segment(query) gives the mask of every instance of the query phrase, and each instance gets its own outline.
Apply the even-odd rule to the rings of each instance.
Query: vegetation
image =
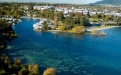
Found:
[[[22,4],[18,3],[20,4],[10,3],[0,3],[0,13],[1,15],[0,16],[5,17],[11,17],[16,18],[20,18],[21,15],[22,17],[25,13],[24,14],[24,9],[22,8]]]
[[[36,74],[34,75],[39,75],[38,65],[36,64],[32,64],[28,65],[28,71],[29,71],[31,75]]]
[[[58,26],[58,16],[56,14],[54,17],[54,27],[57,28]]]
[[[22,16],[23,16],[27,15],[24,13],[26,13],[26,9],[23,8],[23,4],[19,3],[0,3],[0,18],[1,16],[0,21],[0,50],[5,47],[5,42],[6,40],[10,41],[14,38],[18,36],[17,35],[12,28],[12,24],[8,23],[9,20],[4,19],[7,18],[13,18],[18,19]],[[15,60],[13,62],[10,62],[8,58],[5,54],[1,56],[0,57],[0,75],[39,75],[38,65],[36,64],[32,64],[28,65],[28,66],[21,63],[21,60],[17,59],[13,59]],[[44,22],[43,25],[43,30],[47,29],[46,28],[46,22]],[[30,5],[29,10],[30,11],[34,10],[32,9]],[[55,69],[49,71],[52,71],[54,75],[55,75],[54,72]],[[52,19],[51,15],[50,18],[51,19]]]
[[[48,68],[44,71],[43,75],[56,75],[56,70],[53,68]]]
[[[73,27],[72,31],[75,33],[81,33],[85,32],[85,30],[84,26],[75,26],[77,27]]]
[[[17,59],[14,59],[14,62],[10,62],[8,57],[4,54],[4,56],[3,54],[0,58],[0,75],[40,75],[39,72],[38,65],[36,64],[32,64],[28,65],[28,66],[21,63],[21,60]],[[46,68],[48,69],[44,71],[43,75],[56,75],[56,70],[53,68]]]
[[[60,25],[62,26],[58,26],[58,30],[63,30],[61,31],[65,30],[66,26],[64,25]]]
[[[42,24],[44,25],[42,25],[42,29],[43,31],[47,30],[47,25],[45,20]]]
[[[101,23],[102,23],[106,26],[110,26],[119,25],[121,24],[121,17],[116,16],[112,15],[109,16],[109,15],[97,13],[99,11],[97,10],[104,10],[104,8],[110,11],[115,9],[118,11],[116,12],[121,12],[120,8],[113,7],[109,7],[107,8],[103,6],[104,7],[96,6],[79,5],[65,4],[67,5],[63,4],[45,4],[41,3],[36,5],[46,5],[60,7],[58,6],[70,8],[73,6],[76,9],[80,7],[88,8],[96,12],[96,14],[94,14],[90,15],[88,11],[87,15],[82,12],[71,12],[67,14],[65,14],[61,11],[55,11],[55,9],[54,7],[49,9],[50,10],[46,9],[42,10],[33,9],[33,6],[37,4],[33,3],[0,3],[0,18],[1,16],[0,23],[0,50],[5,47],[5,41],[7,40],[11,41],[13,38],[17,37],[17,34],[12,29],[11,24],[8,23],[9,20],[1,19],[4,18],[14,18],[18,19],[23,16],[27,16],[29,15],[31,17],[37,17],[46,18],[50,20],[53,24],[56,30],[57,27],[59,31],[60,30],[63,30],[61,31],[68,30],[69,30],[75,33],[84,33],[85,31],[85,27],[87,26],[91,26],[90,22]],[[22,60],[14,59],[14,62],[11,63],[6,55],[4,55],[0,57],[0,75],[39,75],[38,65],[36,64],[31,64],[27,66],[22,64],[21,61]],[[44,71],[43,75],[56,75],[56,70],[53,68],[46,68],[48,69]],[[106,0],[102,0],[104,1],[100,1],[100,3],[105,2],[105,3],[110,2],[111,4],[114,3],[120,3],[120,1],[112,0],[113,1]],[[45,20],[43,23],[42,30],[46,30],[50,28],[47,27],[47,23]],[[92,30],[92,33],[97,35],[98,34],[98,30]],[[102,36],[106,34],[106,33],[102,31],[100,34]],[[39,31],[40,29],[41,28],[36,29]],[[111,22],[113,21],[114,23]],[[27,7],[29,8],[26,8]]]
[[[17,35],[12,29],[11,24],[9,24],[6,20],[2,20],[1,18],[0,23],[0,48],[4,48],[5,46],[5,40],[9,40],[9,41],[16,37],[17,37]]]
[[[21,71],[22,67],[25,67],[25,65],[21,64],[20,60],[15,60],[14,63],[11,63],[6,55],[2,55],[0,58],[0,65],[1,63],[0,68],[0,75],[10,75],[14,74],[17,75],[19,70],[21,73],[20,69]]]

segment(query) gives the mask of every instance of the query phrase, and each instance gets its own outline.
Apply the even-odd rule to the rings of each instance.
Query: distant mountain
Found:
[[[121,0],[104,0],[100,1],[93,3],[90,4],[109,4],[116,5],[120,5],[121,4]]]

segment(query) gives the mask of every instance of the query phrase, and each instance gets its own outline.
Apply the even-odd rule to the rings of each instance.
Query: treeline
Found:
[[[15,60],[12,62],[10,62],[8,57],[4,54],[5,55],[0,56],[0,75],[41,75],[39,73],[39,69],[37,68],[39,68],[37,64],[32,64],[28,65],[28,66],[21,63],[21,60],[17,59],[13,59]],[[43,75],[56,75],[56,70],[53,68],[48,68],[44,71]]]
[[[23,4],[19,4],[15,3],[17,4],[9,3],[11,4],[7,3],[0,3],[0,17],[9,17],[16,18],[20,18],[20,16],[24,16],[25,15],[24,11]]]
[[[98,22],[96,23],[100,24],[104,22],[112,21],[116,23],[114,24],[110,24],[113,25],[120,25],[121,21],[121,17],[113,16],[112,16],[101,14],[95,13],[97,14],[91,15],[89,13],[85,14],[76,12],[77,13],[70,12],[72,13],[66,14],[62,13],[64,12],[58,12],[54,10],[56,9],[52,8],[49,10],[46,9],[41,11],[35,9],[34,11],[33,9],[34,14],[31,14],[31,17],[38,17],[50,19],[53,23],[55,28],[58,28],[60,30],[71,30],[75,32],[76,31],[81,31],[85,32],[84,31],[85,28],[83,27],[89,26],[93,26],[89,23],[92,22]],[[108,25],[109,27],[109,24],[105,24]],[[78,30],[81,29],[83,30]],[[46,27],[45,29],[47,29]],[[81,32],[79,32],[81,33],[83,33]]]
[[[17,35],[12,28],[11,24],[10,24],[5,20],[1,19],[0,22],[0,49],[4,48],[5,46],[5,40],[9,40],[10,42],[13,38],[17,37]]]
[[[46,18],[50,20],[51,20],[51,21],[53,24],[55,28],[55,29],[59,27],[60,26],[65,26],[62,30],[72,30],[73,27],[80,26],[90,26],[89,18],[89,14],[85,15],[78,13],[71,13],[68,15],[63,14],[63,12],[56,12],[54,8],[52,8],[49,10],[46,9],[42,11],[33,10],[37,12],[33,13],[35,14],[31,14],[31,17],[34,17],[32,16],[37,17]],[[61,29],[60,27],[59,30],[61,30]]]

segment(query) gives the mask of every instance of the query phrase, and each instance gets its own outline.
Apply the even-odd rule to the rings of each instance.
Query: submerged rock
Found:
[[[8,46],[4,49],[12,49],[12,46]]]
[[[107,35],[108,34],[103,31],[98,35],[103,36]]]

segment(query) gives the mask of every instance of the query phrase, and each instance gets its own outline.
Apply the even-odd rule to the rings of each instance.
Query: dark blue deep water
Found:
[[[121,75],[121,28],[113,28],[105,30],[104,30],[107,34],[107,35],[103,37],[99,36],[93,36],[90,34],[80,34],[64,33],[52,34],[52,32],[37,32],[33,30],[33,24],[39,22],[39,20],[26,19],[22,19],[24,20],[13,27],[13,28],[18,35],[19,36],[10,42],[7,42],[7,48],[2,52],[9,56],[11,61],[14,59],[12,58],[18,58],[22,60],[22,63],[27,64],[36,63],[39,65],[40,71],[40,75],[42,75],[43,70],[44,70],[48,67],[52,67],[56,69],[57,71],[57,75]]]

